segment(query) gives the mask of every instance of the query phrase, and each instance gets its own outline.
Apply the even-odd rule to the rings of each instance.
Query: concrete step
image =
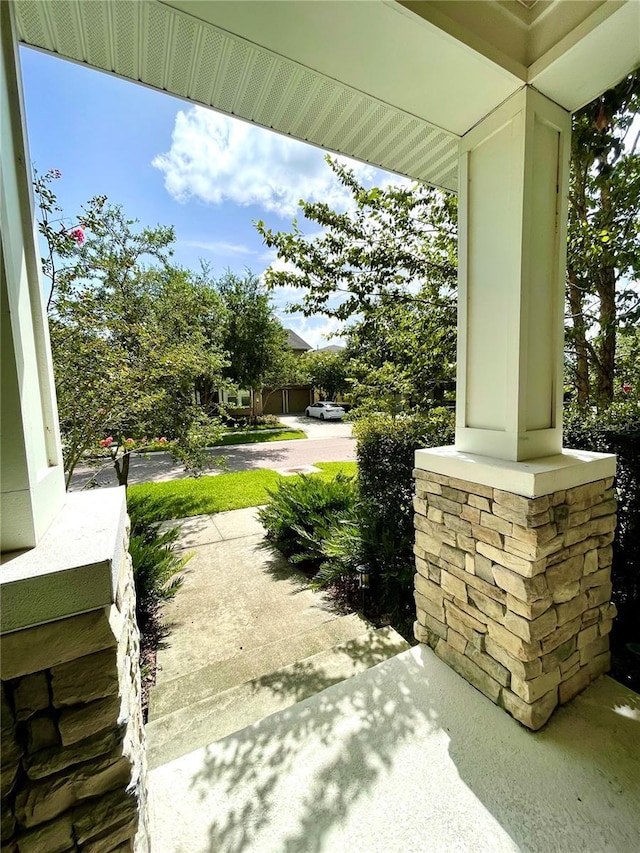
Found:
[[[184,707],[190,706],[210,696],[259,677],[353,639],[367,631],[368,624],[360,615],[355,613],[336,618],[332,618],[311,628],[243,652],[223,660],[216,661],[180,677],[158,683],[152,688],[149,699],[149,721],[153,721]]]
[[[295,704],[331,686],[380,663],[409,648],[409,644],[391,627],[379,629],[371,628],[357,637],[334,647],[243,683],[167,714],[147,724],[147,760],[150,768],[158,767]]]

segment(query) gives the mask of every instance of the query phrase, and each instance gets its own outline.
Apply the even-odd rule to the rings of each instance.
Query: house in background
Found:
[[[300,356],[307,352],[312,350],[313,348],[296,333],[292,329],[286,328],[285,330],[288,335],[287,345],[293,350],[294,354]]]
[[[250,413],[256,392],[261,399],[256,401],[264,414],[278,415],[303,413],[308,405],[313,401],[312,394],[313,390],[311,384],[299,384],[274,389],[267,387],[258,392],[247,390],[227,391],[221,389],[218,394],[218,399],[229,413],[235,417],[245,417]],[[313,348],[290,328],[285,329],[288,336],[287,344],[296,356],[301,356]]]
[[[320,347],[315,351],[325,353],[337,353],[342,352],[347,348],[343,345],[331,344],[324,347]]]

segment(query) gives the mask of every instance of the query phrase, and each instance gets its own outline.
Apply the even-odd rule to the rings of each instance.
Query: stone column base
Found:
[[[3,853],[27,853],[39,851],[132,851],[148,853],[145,741],[140,701],[139,636],[135,618],[135,588],[128,542],[124,489],[108,489],[69,496],[67,507],[35,550],[2,557],[3,626],[12,628],[0,634],[0,688],[2,755],[0,835]]]
[[[415,596],[417,612],[414,635],[480,691],[530,729],[537,730],[546,723],[557,705],[567,702],[610,667],[609,634],[616,611],[610,600],[612,588],[610,576],[616,513],[612,475],[532,497],[421,468],[415,470],[416,486],[415,508],[416,554]],[[545,482],[572,483],[566,473]],[[488,481],[497,476],[480,473]],[[602,457],[596,470],[603,472]],[[583,467],[580,480],[589,474]]]

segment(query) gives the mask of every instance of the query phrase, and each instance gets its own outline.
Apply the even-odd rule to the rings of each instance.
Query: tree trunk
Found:
[[[597,404],[599,409],[604,408],[613,402],[616,344],[616,311],[615,294],[616,282],[615,269],[610,266],[605,266],[598,277],[598,292],[600,304],[600,335],[598,345],[598,354],[599,368],[597,374]]]
[[[582,405],[588,404],[590,395],[588,353],[586,339],[586,325],[583,312],[583,293],[579,286],[575,272],[568,268],[568,296],[571,313],[576,360],[575,371],[577,394],[577,402]]]
[[[604,408],[613,402],[616,341],[617,317],[616,304],[616,283],[615,260],[611,253],[605,249],[597,276],[596,283],[599,299],[599,314],[600,332],[598,344],[598,354],[599,368],[597,378],[597,401],[598,409]],[[600,191],[601,208],[608,223],[614,221],[611,206],[610,185],[604,181]]]
[[[128,481],[130,462],[130,452],[125,452],[120,459],[114,459],[114,467],[119,485],[127,487],[128,485]]]

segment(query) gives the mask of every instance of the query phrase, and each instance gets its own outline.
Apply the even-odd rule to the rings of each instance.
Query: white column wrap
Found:
[[[562,452],[563,315],[569,157],[571,124],[569,114],[530,87],[523,88],[466,135],[460,141],[460,197],[458,357],[456,450],[519,462]]]
[[[17,41],[15,33],[12,4],[2,3],[0,7],[1,22],[0,117],[0,229],[1,350],[0,451],[2,462],[1,495],[1,551],[9,551],[35,546],[60,510],[65,498],[63,468],[47,322],[44,309],[37,238],[33,209],[29,158],[24,123]]]

